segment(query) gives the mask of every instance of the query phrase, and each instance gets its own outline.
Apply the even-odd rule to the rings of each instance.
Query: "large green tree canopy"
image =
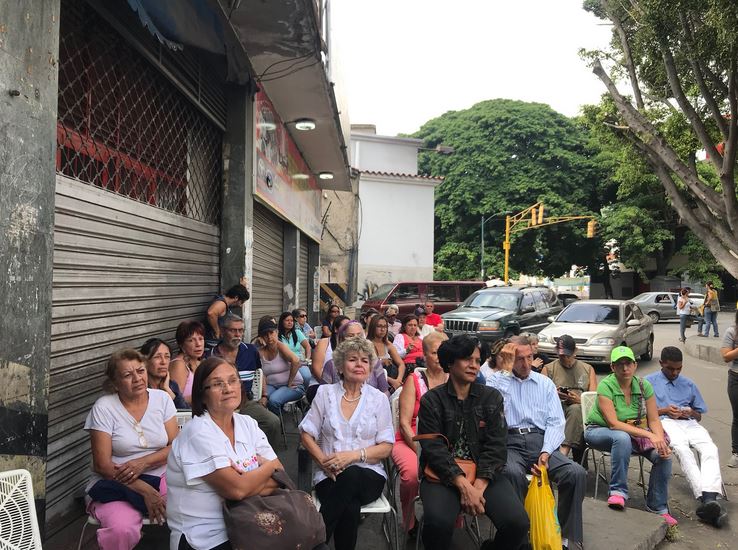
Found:
[[[449,112],[426,123],[414,136],[424,140],[429,149],[442,144],[453,147],[454,153],[446,156],[424,151],[420,157],[420,172],[445,177],[444,182],[436,191],[436,277],[443,279],[470,279],[480,277],[480,240],[481,218],[507,211],[517,213],[540,200],[545,204],[545,215],[584,215],[598,212],[600,205],[599,182],[604,178],[593,159],[596,155],[583,128],[546,105],[501,99],[483,101],[466,110]],[[598,246],[585,235],[586,220],[525,231],[513,236],[510,263],[512,271],[557,276],[567,271],[572,264],[593,265]],[[486,223],[485,265],[487,274],[501,276],[503,263],[504,215]]]

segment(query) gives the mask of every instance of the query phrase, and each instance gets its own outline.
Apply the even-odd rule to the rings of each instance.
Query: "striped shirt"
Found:
[[[532,371],[527,379],[521,379],[512,374],[497,372],[492,373],[487,379],[487,385],[495,388],[503,394],[505,415],[509,429],[514,428],[538,428],[545,432],[541,452],[545,452],[550,454],[559,449],[565,438],[564,433],[565,419],[560,401],[554,383],[547,377]]]

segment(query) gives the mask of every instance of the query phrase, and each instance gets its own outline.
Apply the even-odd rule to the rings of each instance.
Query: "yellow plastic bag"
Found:
[[[558,550],[562,549],[561,531],[556,512],[556,503],[550,485],[546,468],[541,468],[541,477],[533,476],[529,485],[524,505],[530,521],[530,540],[533,550]]]

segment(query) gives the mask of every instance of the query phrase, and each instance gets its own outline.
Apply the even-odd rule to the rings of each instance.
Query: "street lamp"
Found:
[[[512,213],[511,211],[506,211],[494,214],[493,214],[485,218],[483,214],[481,217],[481,245],[480,264],[481,280],[484,281],[485,279],[484,252],[484,231],[485,223],[490,220],[498,216],[503,216]]]

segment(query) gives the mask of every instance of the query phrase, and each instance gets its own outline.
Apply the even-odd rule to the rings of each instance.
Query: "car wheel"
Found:
[[[647,347],[645,353],[639,357],[643,361],[649,361],[652,359],[653,355],[653,336],[651,336],[648,341]]]
[[[653,312],[649,312],[648,315],[650,317],[654,324],[659,322],[660,316],[658,312],[652,311]]]

